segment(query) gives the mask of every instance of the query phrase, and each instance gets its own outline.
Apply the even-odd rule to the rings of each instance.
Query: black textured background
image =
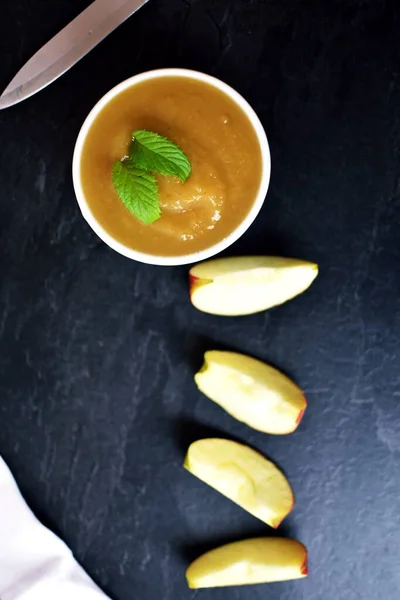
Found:
[[[310,552],[310,578],[301,581],[242,589],[198,592],[204,600],[383,600],[400,598],[400,415],[399,356],[400,352],[399,193],[400,103],[399,1],[374,0],[150,0],[149,4],[49,89],[0,115],[0,453],[8,461],[29,503],[46,523],[65,539],[88,572],[116,600],[194,599],[198,593],[187,590],[183,573],[189,561],[204,550],[225,541],[272,532],[184,471],[181,465],[189,441],[216,431],[248,442],[276,460],[286,470],[297,496],[297,505],[281,530],[305,542]],[[320,263],[320,277],[306,294],[275,310],[247,318],[225,319],[197,313],[188,302],[186,268],[160,268],[136,264],[114,253],[96,238],[78,213],[70,176],[74,140],[88,111],[108,89],[134,73],[165,66],[183,66],[210,72],[236,87],[252,103],[265,125],[272,152],[272,181],[261,217],[229,253],[274,253],[311,259]],[[198,394],[191,379],[204,349],[219,346],[238,349],[274,363],[294,377],[305,389],[310,405],[300,429],[291,436],[272,438],[242,426]],[[45,42],[89,3],[83,0],[2,0],[0,10],[0,87],[4,88],[21,65]]]

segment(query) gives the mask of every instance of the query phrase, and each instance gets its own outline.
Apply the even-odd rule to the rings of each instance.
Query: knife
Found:
[[[0,97],[0,110],[11,106],[33,95],[51,83],[68,70],[109,34],[145,4],[149,0],[96,0],[33,56],[18,73],[8,86]]]

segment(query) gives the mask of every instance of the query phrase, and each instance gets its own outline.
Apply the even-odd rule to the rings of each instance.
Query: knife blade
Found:
[[[11,106],[35,94],[58,78],[75,64],[109,34],[145,4],[149,0],[96,0],[88,7],[35,54],[22,68],[4,91],[0,98],[0,110]]]

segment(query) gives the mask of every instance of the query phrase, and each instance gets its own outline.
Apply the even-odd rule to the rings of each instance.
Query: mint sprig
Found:
[[[138,130],[133,133],[133,138],[130,148],[130,156],[114,163],[112,174],[113,183],[118,196],[129,212],[141,221],[147,224],[151,224],[159,218],[161,214],[157,184],[154,174],[158,174],[166,176],[174,176],[185,182],[191,173],[191,163],[183,151],[173,142],[159,134],[144,130]]]
[[[130,149],[130,158],[134,161],[136,165],[148,171],[154,172],[166,176],[175,176],[185,183],[191,172],[191,163],[183,151],[174,143],[161,135],[144,130],[138,130],[133,133],[133,140]]]
[[[130,159],[122,161],[117,161],[114,165],[112,173],[114,186],[120,199],[127,209],[135,216],[144,223],[151,224],[159,218],[161,213],[159,204],[158,189],[155,177],[151,174],[142,169],[136,167]]]

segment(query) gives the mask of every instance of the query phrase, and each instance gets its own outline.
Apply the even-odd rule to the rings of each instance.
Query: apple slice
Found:
[[[292,580],[303,578],[308,575],[307,558],[307,550],[301,543],[291,539],[279,538],[255,538],[228,544],[208,552],[193,562],[187,570],[186,576],[189,587],[193,589],[254,584]]]
[[[187,470],[259,519],[276,529],[294,507],[294,496],[289,483],[281,471],[272,463],[251,448],[233,441],[222,439],[204,439],[193,443],[188,450],[184,465]]]
[[[256,313],[281,304],[305,291],[318,275],[318,268],[316,264],[300,260],[280,257],[261,256],[255,257],[250,256],[217,259],[204,262],[193,266],[190,272],[190,295],[192,303],[197,309],[210,314],[226,316],[238,316]]]
[[[274,368],[260,361],[245,355],[231,352],[215,351],[210,351],[205,353],[205,362],[201,369],[195,376],[195,381],[200,391],[223,408],[233,417],[255,429],[269,434],[285,434],[293,432],[299,424],[307,406],[307,402],[301,389],[286,376]]]

